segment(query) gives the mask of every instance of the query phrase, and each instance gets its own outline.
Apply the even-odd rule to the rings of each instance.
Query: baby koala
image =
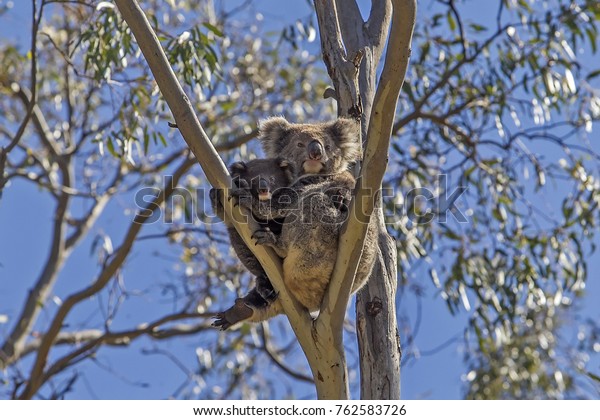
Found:
[[[230,172],[239,203],[247,207],[258,206],[260,202],[268,201],[276,191],[292,184],[295,178],[295,171],[293,165],[283,158],[273,158],[271,159],[256,159],[246,162],[237,162],[231,165]],[[253,308],[257,309],[267,307],[277,296],[264,270],[257,259],[247,246],[233,225],[227,225],[231,245],[242,263],[256,278],[255,286],[245,297],[236,300],[236,305],[229,310],[216,316],[212,326],[224,329],[253,315]],[[218,217],[224,220],[224,211],[222,201],[222,190],[211,188],[210,197],[213,210]],[[262,230],[279,234],[282,226],[282,220],[272,219],[262,219],[253,215]],[[249,194],[239,194],[245,191]]]

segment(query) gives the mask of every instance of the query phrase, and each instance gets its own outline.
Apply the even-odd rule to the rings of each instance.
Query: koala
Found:
[[[294,183],[275,192],[269,201],[253,202],[251,209],[254,215],[264,220],[283,220],[283,225],[279,234],[261,227],[252,234],[258,244],[272,247],[283,260],[283,281],[290,292],[309,312],[318,310],[327,287],[336,261],[340,230],[348,215],[347,204],[350,200],[355,186],[355,179],[348,170],[348,166],[360,158],[359,125],[353,120],[341,118],[333,122],[316,124],[291,124],[279,116],[261,122],[259,137],[266,155],[270,158],[283,158],[295,165],[298,177]],[[365,284],[372,269],[376,254],[377,224],[371,223],[352,291],[355,292]],[[283,312],[280,302],[276,299],[265,306],[254,307],[247,321],[261,321]],[[239,319],[249,314],[242,299],[224,313],[233,319]],[[240,189],[231,194],[241,194]]]
[[[288,186],[294,181],[295,177],[294,165],[282,158],[274,158],[272,159],[257,159],[246,162],[237,162],[230,166],[230,172],[234,186],[249,194],[237,196],[240,201],[259,202],[271,199],[272,194],[280,188]],[[264,308],[275,299],[276,294],[261,265],[232,225],[227,225],[231,245],[242,263],[256,278],[255,286],[244,298],[239,299],[238,310],[227,318],[217,316],[217,320],[212,324],[216,327],[226,328],[231,324],[239,322],[238,318],[242,316],[242,320],[252,315],[252,308]],[[221,199],[221,190],[213,189],[209,192],[213,211],[224,221],[224,211]],[[256,218],[258,223],[262,230],[279,234],[282,226],[282,220]]]
[[[358,135],[360,128],[357,122],[351,119],[341,118],[329,123],[307,124],[293,124],[281,117],[273,117],[261,122],[259,128],[259,139],[268,158],[284,158],[297,166],[298,175],[311,174],[338,175],[346,171],[350,164],[361,158],[361,147]]]

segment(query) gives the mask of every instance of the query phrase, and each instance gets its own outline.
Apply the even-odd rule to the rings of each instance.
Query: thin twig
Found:
[[[139,213],[131,224],[120,247],[115,252],[102,271],[91,285],[67,297],[56,313],[48,329],[45,333],[29,376],[29,381],[23,392],[19,395],[19,399],[28,399],[32,398],[45,381],[46,377],[44,370],[49,352],[56,337],[62,329],[64,321],[74,306],[102,290],[122,265],[129,254],[137,236],[146,221],[150,219],[152,214],[173,192],[180,179],[195,162],[191,158],[182,163],[173,175],[173,184],[168,186],[150,203],[146,206],[145,211]]]
[[[29,105],[26,109],[26,113],[12,141],[5,147],[0,148],[0,194],[5,186],[4,172],[7,156],[20,141],[33,114],[34,108],[37,102],[37,37],[45,3],[42,2],[38,12],[37,1],[32,0],[32,21],[31,54],[31,68],[30,73],[31,95],[31,100]]]

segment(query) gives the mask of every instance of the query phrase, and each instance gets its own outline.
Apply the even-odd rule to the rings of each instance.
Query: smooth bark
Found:
[[[339,114],[361,119],[366,137],[366,149],[355,196],[350,209],[351,216],[341,235],[337,260],[331,283],[324,300],[323,306],[337,315],[345,311],[348,297],[360,258],[370,220],[374,216],[380,229],[379,256],[366,288],[360,292],[357,302],[357,320],[361,369],[361,399],[392,399],[400,397],[400,349],[395,312],[396,272],[396,251],[393,239],[386,233],[379,192],[386,166],[390,141],[398,98],[406,72],[410,55],[410,47],[416,12],[416,0],[373,1],[369,19],[360,25],[358,10],[354,2],[343,2],[345,12],[332,16],[335,7],[332,1],[316,0],[315,4],[320,25],[324,60],[335,87]],[[375,91],[375,71],[382,53],[390,19],[392,24],[383,70]],[[348,56],[364,58],[362,66],[354,60],[354,68],[348,65]]]

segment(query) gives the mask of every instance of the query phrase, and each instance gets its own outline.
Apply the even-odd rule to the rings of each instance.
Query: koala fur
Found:
[[[252,235],[258,244],[270,246],[283,258],[283,280],[290,293],[305,307],[310,311],[318,310],[327,287],[336,261],[340,230],[348,215],[347,204],[350,200],[356,182],[347,167],[360,158],[359,125],[353,120],[341,118],[333,122],[314,124],[291,124],[279,116],[261,122],[259,139],[268,158],[284,158],[296,167],[299,176],[295,183],[274,193],[269,201],[253,201],[251,206],[253,214],[265,220],[276,219],[284,221],[280,234],[267,229],[259,229]],[[367,239],[352,290],[356,291],[366,283],[375,259],[378,229],[375,223],[370,224],[367,234]],[[245,320],[257,322],[283,312],[280,302],[276,299],[265,306],[259,307],[253,306],[252,315]],[[241,301],[236,301],[236,305],[228,310],[231,318],[240,318],[249,314]]]
[[[281,158],[272,159],[257,159],[246,162],[236,162],[229,168],[232,180],[238,191],[242,190],[249,194],[238,198],[242,201],[247,200],[258,203],[264,200],[270,200],[272,194],[280,188],[290,185],[295,180],[295,172],[293,166],[287,161]],[[232,225],[227,225],[231,245],[242,263],[256,278],[256,285],[241,301],[249,305],[245,307],[238,304],[236,312],[227,318],[218,316],[213,325],[225,329],[230,325],[246,318],[252,314],[252,308],[264,308],[275,299],[276,294],[261,265]],[[209,192],[213,211],[224,221],[224,211],[222,203],[220,190],[213,189]],[[282,225],[282,220],[255,218],[262,229],[280,234]]]
[[[358,135],[360,128],[357,122],[351,119],[340,118],[332,122],[312,124],[293,124],[281,117],[274,117],[261,121],[259,127],[259,138],[267,157],[272,158],[282,157],[296,165],[299,175],[306,174],[338,174],[347,170],[349,164],[355,162],[361,158],[361,147]]]

